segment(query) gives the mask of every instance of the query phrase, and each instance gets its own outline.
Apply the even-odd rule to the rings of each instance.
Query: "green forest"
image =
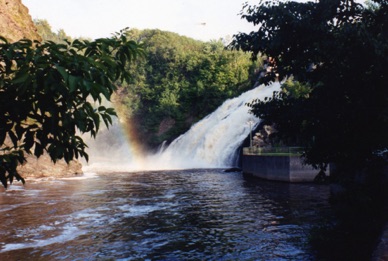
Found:
[[[140,141],[146,148],[151,149],[155,148],[163,142],[172,140],[189,129],[191,125],[212,112],[227,99],[234,97],[251,88],[255,82],[255,74],[263,63],[261,57],[252,62],[250,54],[242,51],[230,50],[222,39],[205,42],[196,40],[170,32],[150,29],[144,30],[131,29],[126,32],[128,38],[142,45],[145,56],[129,64],[127,69],[131,77],[129,82],[117,82],[118,89],[113,99],[117,111],[121,119],[135,129]],[[53,33],[47,20],[35,20],[38,31],[44,40],[60,42],[64,39],[72,40],[63,30]]]
[[[142,136],[140,136],[141,142],[152,148],[166,140],[170,141],[189,129],[192,124],[201,119],[213,111],[224,101],[239,94],[252,87],[252,76],[257,64],[252,62],[249,55],[241,51],[234,51],[226,50],[222,40],[206,42],[197,41],[174,33],[157,30],[137,30],[133,29],[127,33],[130,38],[142,44],[145,52],[145,59],[140,59],[130,65],[129,71],[132,77],[130,82],[120,86],[118,94],[118,111],[126,118],[131,118],[134,126]]]

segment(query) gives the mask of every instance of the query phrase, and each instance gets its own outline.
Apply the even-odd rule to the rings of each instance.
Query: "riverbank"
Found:
[[[75,160],[71,161],[67,164],[64,160],[58,160],[55,164],[47,154],[45,154],[38,158],[32,155],[27,155],[27,161],[25,164],[18,166],[17,170],[20,175],[24,178],[44,178],[48,177],[55,178],[71,177],[76,176],[83,175],[82,166],[80,162]]]

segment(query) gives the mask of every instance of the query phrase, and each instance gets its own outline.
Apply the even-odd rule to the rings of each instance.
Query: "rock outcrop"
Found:
[[[41,37],[40,37],[29,13],[28,8],[24,6],[20,0],[0,0],[0,35],[4,37],[9,41],[12,42],[25,38],[33,40],[41,40]]]
[[[22,177],[27,178],[39,178],[52,177],[56,178],[63,177],[67,177],[77,175],[83,175],[82,168],[82,164],[77,161],[72,161],[68,164],[63,160],[58,161],[54,164],[51,159],[46,153],[39,158],[35,158],[37,157],[31,155],[27,156],[27,163],[23,165],[18,167],[18,172]]]

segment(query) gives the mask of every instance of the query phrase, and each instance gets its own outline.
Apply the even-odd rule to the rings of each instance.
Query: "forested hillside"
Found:
[[[226,50],[222,40],[206,42],[194,40],[174,33],[157,30],[138,30],[134,29],[129,31],[130,38],[143,43],[146,55],[144,59],[132,64],[130,69],[133,81],[123,85],[119,88],[119,95],[117,100],[120,105],[118,109],[119,113],[123,118],[130,119],[129,123],[135,127],[142,143],[152,148],[158,145],[165,140],[170,141],[189,129],[191,125],[213,111],[228,98],[234,97],[252,87],[254,80],[254,71],[261,63],[261,58],[254,64],[250,59],[250,55],[239,51]]]
[[[128,67],[131,77],[131,82],[117,82],[118,90],[114,99],[116,109],[123,123],[132,125],[129,129],[136,132],[138,140],[147,148],[155,148],[163,142],[172,140],[189,129],[191,125],[204,117],[213,111],[228,98],[234,97],[251,88],[255,81],[255,73],[262,63],[262,58],[252,63],[251,55],[240,51],[225,49],[226,43],[221,40],[206,42],[196,40],[170,32],[155,30],[142,30],[132,29],[127,32],[128,38],[142,44],[146,55]],[[46,20],[35,20],[34,22],[42,39],[61,43],[62,39],[72,40],[62,29],[54,33]]]

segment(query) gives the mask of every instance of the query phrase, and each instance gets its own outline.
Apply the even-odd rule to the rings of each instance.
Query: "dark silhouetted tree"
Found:
[[[127,39],[124,30],[110,38],[104,38],[91,41],[84,41],[76,40],[71,43],[57,44],[53,42],[33,42],[29,40],[23,40],[13,43],[9,43],[1,37],[0,50],[0,180],[5,187],[15,179],[25,181],[16,171],[17,166],[25,161],[26,153],[39,157],[46,151],[54,162],[62,158],[68,162],[74,158],[83,157],[88,158],[85,149],[86,145],[79,134],[89,133],[94,137],[98,132],[101,119],[108,127],[112,122],[111,117],[115,115],[115,110],[100,105],[103,98],[109,100],[116,87],[114,81],[129,81],[130,76],[125,66],[143,52],[140,45]]]

